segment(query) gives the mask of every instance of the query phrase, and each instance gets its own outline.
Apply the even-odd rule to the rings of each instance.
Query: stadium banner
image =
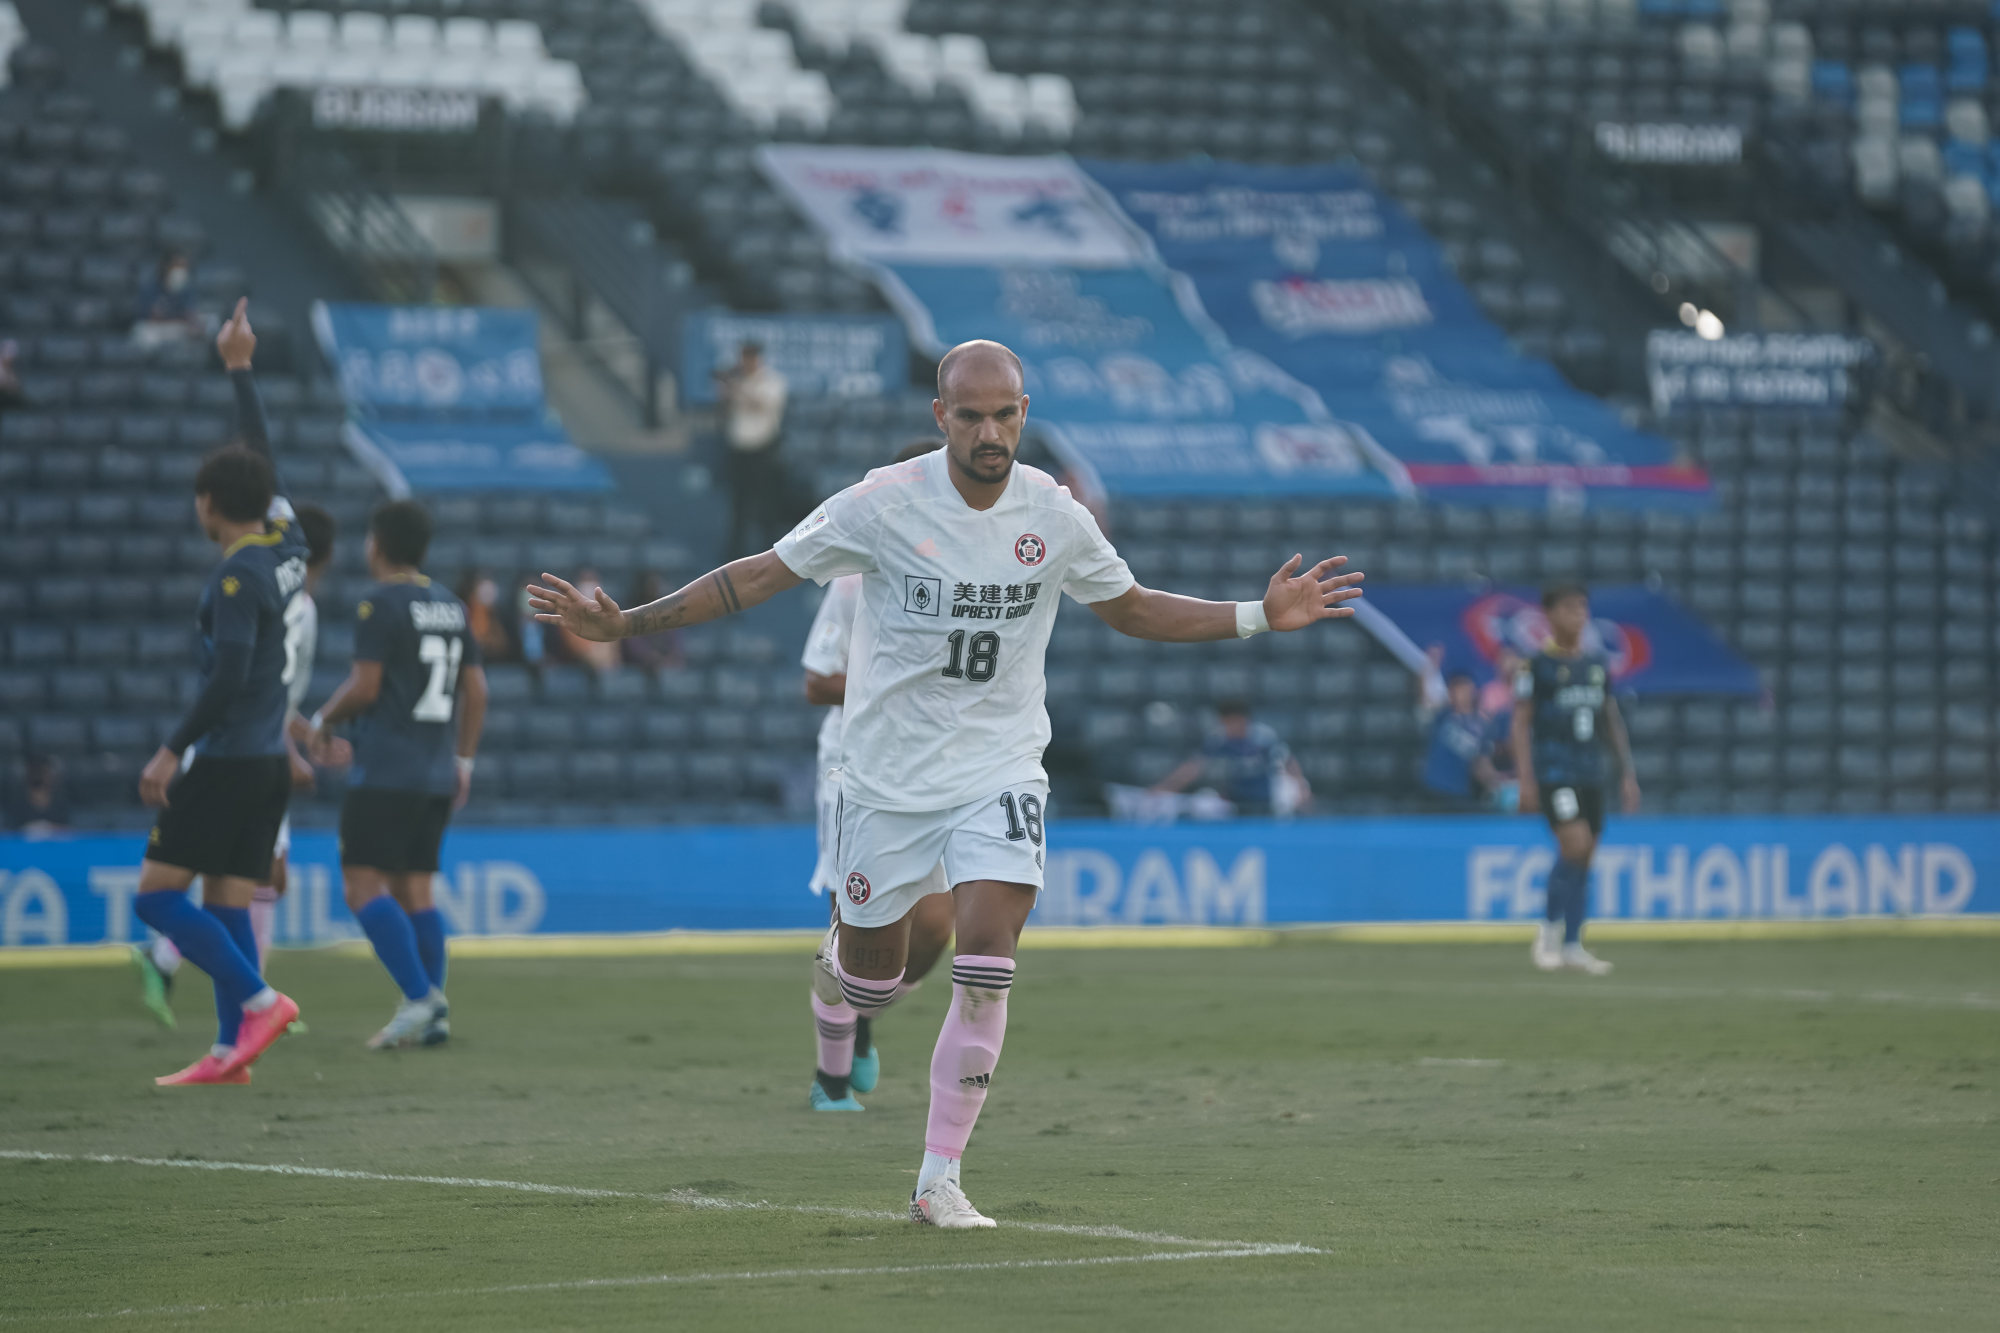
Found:
[[[1685,329],[1659,329],[1648,334],[1647,371],[1654,407],[1662,415],[1714,407],[1772,409],[1793,412],[1839,414],[1854,406],[1865,389],[1866,371],[1876,359],[1876,346],[1870,339],[1839,334],[1737,334],[1709,340]]]
[[[1592,622],[1585,634],[1585,647],[1607,657],[1617,689],[1644,694],[1716,694],[1760,697],[1764,690],[1755,668],[1733,651],[1701,619],[1665,595],[1641,585],[1591,587]],[[1540,649],[1550,635],[1538,592],[1520,589],[1469,590],[1461,586],[1371,586],[1366,600],[1416,644],[1444,647],[1444,671],[1464,670],[1480,679],[1491,678],[1504,651],[1527,657]]]
[[[831,254],[850,261],[907,264],[1051,264],[1089,267],[1130,265],[1141,261],[1142,247],[1069,157],[992,156],[929,148],[830,147],[766,144],[758,152],[764,174],[827,234]]]
[[[604,491],[613,488],[612,476],[600,460],[570,442],[559,426],[546,422],[517,423],[488,421],[446,422],[351,418],[344,427],[348,449],[378,477],[392,496],[455,490]]]
[[[902,322],[888,315],[766,315],[708,311],[687,316],[682,331],[681,397],[685,405],[707,405],[717,401],[714,373],[734,364],[744,343],[759,343],[764,360],[785,377],[793,397],[870,397],[899,393],[908,386],[908,349]]]
[[[1030,925],[1275,925],[1383,921],[1538,921],[1554,847],[1540,819],[1495,816],[1232,822],[1168,827],[1052,820],[1045,888]],[[1795,920],[2000,913],[2000,823],[1979,816],[1701,818],[1614,816],[1596,858],[1592,912],[1601,920]],[[804,825],[703,828],[461,829],[448,834],[435,896],[451,930],[461,936],[722,930],[821,929],[827,906],[804,889],[814,859],[812,830]],[[146,934],[133,912],[143,835],[0,840],[0,947],[136,942]],[[292,886],[277,908],[277,939],[288,944],[324,944],[359,937],[342,900],[334,835],[301,832],[292,844]]]
[[[316,340],[338,376],[350,411],[363,415],[540,420],[546,412],[540,358],[538,317],[532,310],[479,307],[392,306],[316,301],[311,314]]]
[[[1410,480],[1431,496],[1455,502],[1692,509],[1711,503],[1707,475],[1678,457],[1669,441],[1634,429],[1600,400],[1572,388],[1550,364],[1518,354],[1454,275],[1434,241],[1357,169],[1341,166],[1259,167],[1225,163],[1131,164],[1088,162],[1083,167],[1148,240],[1157,259],[1185,276],[1206,314],[1236,347],[1261,354],[1316,393],[1332,420],[1371,437],[1405,465]]]
[[[1661,122],[1597,121],[1590,136],[1597,151],[1608,160],[1624,165],[1647,167],[1697,168],[1734,167],[1743,163],[1747,136],[1741,125],[1722,121]]]
[[[1145,269],[907,265],[879,266],[878,278],[924,348],[934,355],[963,340],[992,337],[1022,356],[1032,424],[1047,431],[1058,453],[1108,491],[1130,495],[1296,494],[1313,493],[1389,496],[1398,490],[1398,465],[1367,434],[1328,419],[1310,392],[1262,357],[1230,347],[1191,321],[1167,277]]]

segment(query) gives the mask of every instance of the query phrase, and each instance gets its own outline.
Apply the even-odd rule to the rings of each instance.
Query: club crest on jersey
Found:
[[[861,905],[867,902],[872,892],[872,887],[868,879],[861,873],[857,871],[850,873],[845,882],[845,894],[854,905]]]
[[[1046,544],[1037,534],[1028,533],[1018,538],[1014,549],[1017,560],[1025,566],[1033,567],[1041,564],[1046,555]]]
[[[935,617],[940,614],[939,606],[941,601],[941,578],[906,575],[906,593],[905,610],[911,613]]]

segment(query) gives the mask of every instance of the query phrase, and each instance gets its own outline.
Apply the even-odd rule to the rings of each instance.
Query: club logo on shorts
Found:
[[[1037,534],[1028,533],[1018,538],[1014,550],[1018,561],[1026,566],[1033,567],[1041,564],[1046,555],[1046,544]]]
[[[867,902],[872,892],[872,887],[866,877],[857,871],[850,874],[845,881],[845,894],[854,905],[861,905]]]

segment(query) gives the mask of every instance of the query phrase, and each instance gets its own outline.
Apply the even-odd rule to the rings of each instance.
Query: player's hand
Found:
[[[1272,631],[1288,631],[1300,629],[1318,620],[1351,617],[1355,611],[1341,604],[1363,595],[1359,585],[1365,577],[1361,572],[1342,574],[1335,573],[1348,562],[1346,557],[1332,557],[1301,573],[1302,555],[1295,554],[1270,580],[1263,602],[1264,610]]]
[[[454,812],[462,810],[469,800],[473,769],[473,760],[461,757],[456,762],[456,788],[453,807]]]
[[[143,768],[139,783],[139,790],[143,803],[149,807],[162,808],[168,805],[168,789],[180,768],[180,757],[162,745]]]
[[[239,298],[231,317],[224,322],[216,337],[216,348],[225,367],[228,371],[249,370],[251,366],[257,339],[247,316],[248,297]]]
[[[1634,775],[1627,773],[1622,780],[1621,801],[1624,813],[1629,814],[1637,813],[1641,805],[1641,789]]]
[[[311,790],[316,784],[316,776],[313,765],[295,750],[288,750],[292,786],[296,790]]]
[[[1518,782],[1518,807],[1520,814],[1539,814],[1540,807],[1538,785],[1532,777],[1521,777]]]
[[[571,584],[545,572],[540,578],[550,586],[528,585],[529,604],[538,622],[557,625],[586,640],[611,643],[624,637],[624,613],[605,590],[598,588],[593,598],[587,597]]]

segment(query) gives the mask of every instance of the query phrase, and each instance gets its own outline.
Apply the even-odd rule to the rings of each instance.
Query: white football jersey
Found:
[[[316,658],[318,624],[316,603],[310,594],[300,591],[288,605],[285,612],[286,638],[286,682],[291,712],[299,712],[310,685]]]
[[[854,619],[859,605],[861,575],[840,576],[832,582],[817,612],[809,633],[802,659],[804,669],[817,675],[830,676],[847,672]],[[842,704],[829,707],[818,734],[818,772],[821,777],[839,764],[844,712]]]
[[[1046,779],[1040,759],[1051,734],[1045,710],[1044,658],[1060,592],[1088,604],[1115,598],[1134,586],[1133,577],[1086,509],[1042,470],[1016,463],[1002,497],[985,512],[971,509],[950,482],[948,453],[943,450],[873,472],[820,507],[774,547],[779,558],[796,573],[822,583],[845,574],[863,575],[850,645],[840,764],[844,794],[866,807],[895,811],[939,811],[996,793],[1017,782]]]

